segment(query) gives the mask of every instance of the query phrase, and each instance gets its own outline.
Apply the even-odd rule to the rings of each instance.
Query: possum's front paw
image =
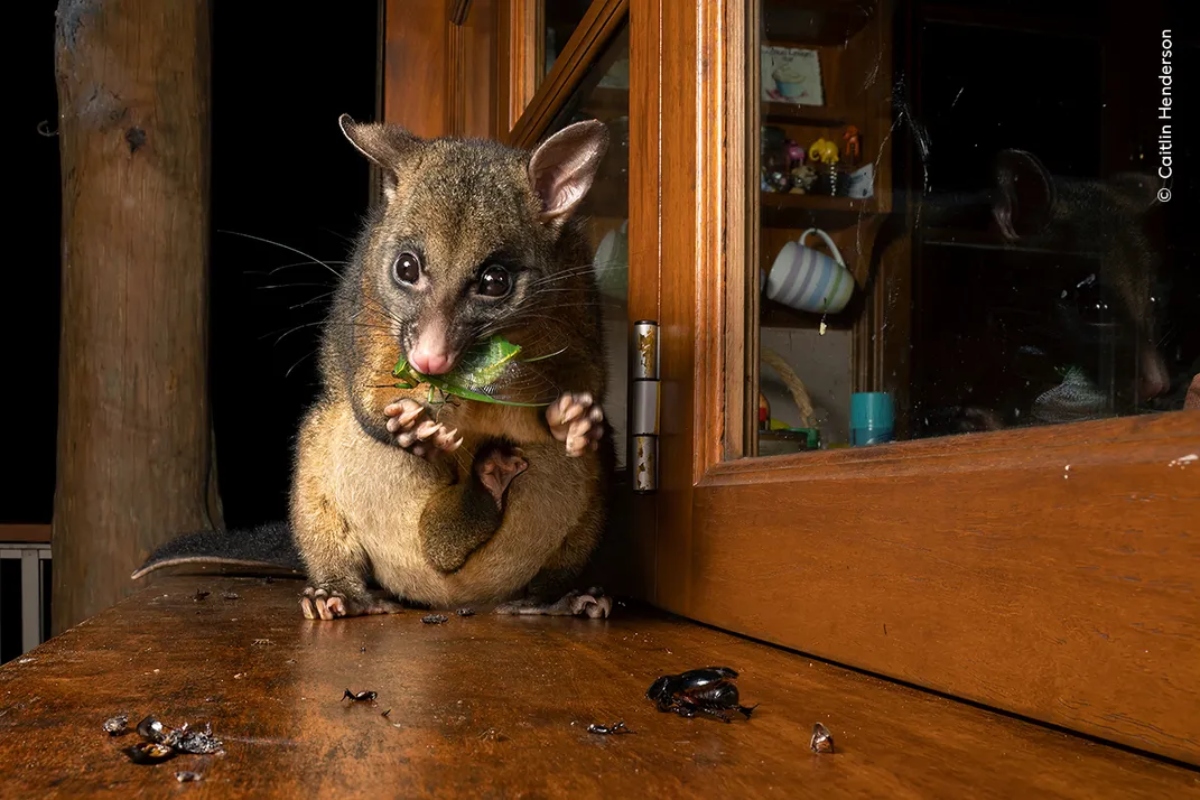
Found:
[[[304,590],[300,603],[302,612],[305,618],[310,619],[333,620],[338,618],[378,614],[397,613],[403,609],[400,604],[387,599],[368,596],[350,597],[339,591],[309,586]]]
[[[547,409],[546,416],[552,435],[558,440],[566,443],[566,451],[569,456],[576,457],[581,455],[589,449],[597,450],[604,431],[604,416],[602,410],[590,393],[565,393]]]
[[[388,419],[386,425],[389,432],[393,435],[398,446],[420,457],[431,458],[439,452],[451,452],[457,449],[463,442],[456,429],[452,430],[430,418],[427,410],[419,403],[409,398],[405,398],[385,407],[384,412]]]

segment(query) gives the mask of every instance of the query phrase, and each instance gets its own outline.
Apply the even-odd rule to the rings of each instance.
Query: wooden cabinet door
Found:
[[[940,50],[926,42],[928,4],[894,3],[630,0],[631,112],[630,252],[654,263],[655,292],[630,284],[629,317],[659,323],[661,376],[660,477],[650,538],[640,542],[647,598],[667,610],[768,642],[1191,763],[1200,762],[1200,410],[1181,410],[1187,380],[1128,395],[1124,380],[1145,367],[1143,355],[1119,356],[1139,343],[1137,326],[1107,308],[1087,317],[1090,287],[1110,281],[1111,254],[1070,251],[1060,238],[1042,245],[1028,179],[1018,185],[1020,237],[1015,244],[998,235],[992,161],[938,160],[939,149],[964,149],[935,133],[956,112],[952,94],[938,107],[948,74],[965,86],[956,103],[989,108],[967,94],[988,81],[969,49],[954,55],[969,34],[953,28]],[[761,352],[768,325],[784,329],[799,388],[793,413],[803,417],[803,396],[848,418],[844,395],[884,391],[894,407],[894,442],[847,448],[834,422],[817,422],[819,449],[758,457],[764,442],[809,442],[803,420],[762,436],[757,420]],[[872,197],[765,191],[763,124],[777,124],[808,149],[820,136],[844,148],[847,124],[861,130],[862,163],[875,165]],[[794,309],[764,298],[761,282],[786,242],[812,226],[830,232],[856,281],[849,319]],[[980,55],[1009,41],[1036,47],[1018,34],[1050,17],[1073,19],[1079,4],[959,4],[963,23],[996,29],[970,32]],[[938,376],[963,398],[950,430],[989,429],[948,436],[907,399],[909,388],[935,356],[960,366]],[[820,55],[821,105],[795,103],[792,69],[764,76],[761,45],[813,49]],[[1059,197],[1124,180],[1107,169],[1089,171],[1050,143],[1039,152]],[[1195,234],[1169,221],[1165,231],[1137,240],[1161,258],[1157,267],[1184,284],[1184,252],[1194,252]],[[827,351],[838,353],[849,386],[808,391],[805,378]],[[1197,356],[1184,301],[1173,306],[1173,368]],[[1087,333],[1067,356],[1037,337],[1067,319],[1080,320]],[[1051,424],[1071,389],[1081,390],[1094,419]],[[998,121],[1015,131],[1001,142],[1028,153],[1035,123],[1013,114]],[[1097,258],[1093,283],[1059,289],[1077,258]],[[1124,41],[1154,71],[1162,48],[1157,32],[1147,42]],[[924,352],[909,354],[914,317],[925,325]],[[1154,97],[1113,99],[1153,117]],[[997,385],[967,382],[991,358]],[[994,276],[1015,274],[1011,299]],[[965,182],[969,188],[947,199],[938,189]],[[965,281],[956,301],[945,286],[955,277]],[[1048,49],[1039,54],[1051,75],[1058,58]],[[1069,134],[1107,144],[1094,128]],[[1074,64],[1072,76],[1101,68]],[[1046,267],[1043,250],[1063,257]],[[1031,110],[1058,121],[1052,107]],[[803,243],[824,250],[812,233]]]

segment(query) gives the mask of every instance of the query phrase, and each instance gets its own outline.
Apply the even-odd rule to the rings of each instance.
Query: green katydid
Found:
[[[403,356],[394,368],[393,375],[401,381],[395,387],[405,389],[412,389],[424,383],[430,386],[429,402],[434,402],[433,391],[438,390],[445,394],[486,403],[525,407],[546,407],[553,401],[533,403],[501,399],[488,391],[505,373],[515,363],[531,363],[559,354],[554,353],[536,358],[517,361],[516,356],[522,351],[522,347],[512,343],[497,335],[477,343],[465,350],[458,364],[448,374],[436,376],[424,375],[413,368]]]

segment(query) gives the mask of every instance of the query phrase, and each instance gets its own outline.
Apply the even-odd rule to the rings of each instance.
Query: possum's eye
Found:
[[[419,279],[421,270],[419,257],[414,253],[406,251],[398,255],[393,265],[393,276],[397,282],[405,284],[415,284]]]
[[[511,291],[512,281],[509,271],[500,265],[490,265],[481,272],[479,279],[477,290],[480,295],[497,298],[506,296]]]

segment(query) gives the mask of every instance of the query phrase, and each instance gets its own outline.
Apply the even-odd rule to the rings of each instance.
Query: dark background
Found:
[[[284,517],[292,446],[297,421],[314,394],[317,328],[332,275],[320,266],[297,254],[238,235],[261,236],[341,267],[370,198],[366,161],[344,140],[336,121],[343,111],[365,121],[375,117],[378,8],[372,2],[314,5],[283,14],[276,3],[213,2],[212,127],[212,270],[211,373],[220,489],[228,525],[241,526]],[[53,498],[59,312],[60,184],[58,139],[38,134],[39,122],[56,129],[57,101],[54,74],[55,0],[19,4],[21,20],[11,26],[16,97],[12,109],[18,150],[11,154],[9,195],[19,209],[12,230],[21,246],[8,257],[3,325],[6,478],[0,496],[0,523],[49,523]]]
[[[228,525],[240,527],[284,516],[296,422],[314,395],[317,330],[332,274],[288,247],[336,264],[346,256],[369,199],[366,162],[344,141],[335,121],[343,111],[365,120],[375,113],[378,7],[370,2],[317,6],[282,14],[276,5],[214,0],[211,373],[220,489]],[[0,522],[49,522],[53,496],[57,375],[60,183],[57,139],[38,134],[40,121],[55,127],[54,0],[19,4],[10,44],[14,49],[16,151],[10,154],[9,191],[17,208],[4,278],[6,310],[3,315],[6,478],[0,491]],[[982,185],[989,161],[976,155],[1012,145],[1034,150],[1056,173],[1094,176],[1100,161],[1100,120],[1102,55],[1071,31],[1050,44],[1035,36],[917,22],[913,33],[926,47],[910,90],[935,144],[928,160],[931,191],[961,191]],[[1024,269],[1024,277],[984,267],[976,259],[964,268],[956,261],[940,274],[916,277],[912,402],[921,411],[966,403],[1012,408],[1030,399],[1009,397],[1009,387],[1036,394],[1012,352],[983,356],[996,343],[1028,346],[1024,332],[1054,321],[1043,300],[1058,298],[1070,265],[1054,263]],[[1198,292],[1196,205],[1200,183],[1194,80],[1200,73],[1194,34],[1183,24],[1182,3],[1166,3],[1167,19],[1175,23],[1178,109],[1176,198],[1165,210],[1171,291],[1161,344],[1176,374],[1186,376],[1200,349],[1200,326],[1193,324]],[[958,3],[974,12],[1051,12],[1082,20],[1106,5],[1070,0],[1048,5],[1027,0]],[[1156,40],[1124,43],[1138,60],[1136,102],[1156,98]],[[974,298],[992,311],[1012,307],[1022,340],[1007,342],[962,296]],[[555,23],[566,37],[581,3],[573,3]],[[1030,370],[1057,382],[1050,363]],[[1045,340],[1062,335],[1049,324]],[[245,237],[260,237],[280,243],[272,246]],[[923,295],[922,284],[939,296]]]

